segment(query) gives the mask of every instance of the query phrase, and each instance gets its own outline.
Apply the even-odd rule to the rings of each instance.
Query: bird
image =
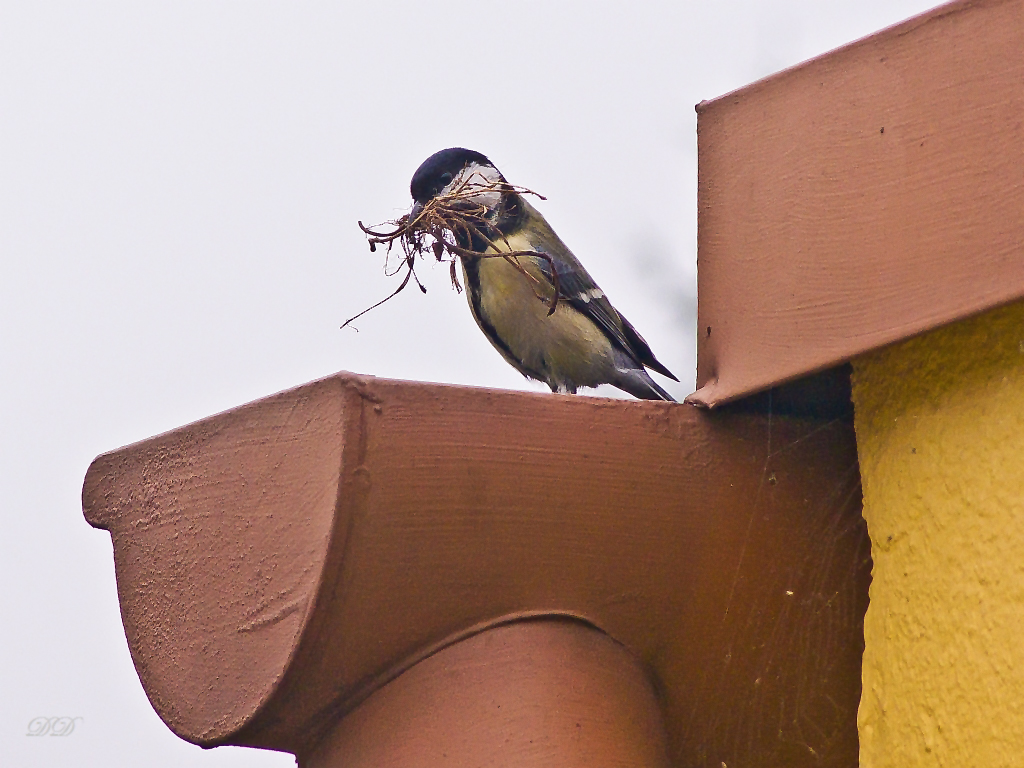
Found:
[[[501,356],[525,377],[545,383],[556,393],[576,394],[577,389],[609,384],[640,399],[670,401],[675,399],[648,375],[647,368],[671,379],[679,381],[654,355],[646,341],[610,302],[607,296],[535,207],[500,172],[484,154],[456,146],[436,152],[419,165],[409,185],[413,203],[408,220],[414,221],[432,199],[458,192],[474,206],[483,227],[474,232],[454,231],[470,310],[477,325]],[[502,252],[514,255],[496,257]]]

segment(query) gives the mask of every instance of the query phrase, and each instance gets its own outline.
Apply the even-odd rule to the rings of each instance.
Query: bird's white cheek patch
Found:
[[[447,194],[467,184],[470,188],[475,187],[489,187],[501,183],[500,173],[492,166],[483,165],[472,163],[457,175],[455,179],[440,193]],[[500,192],[493,190],[486,190],[471,196],[471,200],[488,208],[496,206],[500,200]]]

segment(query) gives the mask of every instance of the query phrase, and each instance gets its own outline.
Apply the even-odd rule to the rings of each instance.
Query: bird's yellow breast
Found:
[[[536,279],[532,281],[504,258],[496,256],[477,259],[479,283],[479,307],[474,307],[470,296],[470,307],[479,325],[489,335],[487,325],[507,349],[503,349],[493,338],[493,343],[508,361],[525,373],[535,372],[550,383],[560,385],[569,382],[577,386],[595,386],[612,363],[612,344],[594,322],[563,300],[559,301],[554,314],[548,315],[552,287],[537,267],[537,257],[518,257],[519,264]],[[532,250],[532,245],[526,233],[508,236],[509,251]]]

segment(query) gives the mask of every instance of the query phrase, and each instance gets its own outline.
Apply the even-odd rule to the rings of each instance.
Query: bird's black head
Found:
[[[493,168],[493,164],[482,154],[468,149],[455,147],[442,150],[432,155],[419,166],[412,179],[410,189],[413,200],[420,205],[424,205],[447,186],[466,168],[473,165],[489,168]]]

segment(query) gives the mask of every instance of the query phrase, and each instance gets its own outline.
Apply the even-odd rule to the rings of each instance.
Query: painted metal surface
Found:
[[[698,390],[688,401],[711,407],[840,365],[856,356],[1024,296],[1024,0],[960,0],[698,107]]]
[[[580,622],[561,620],[518,621],[486,630],[429,656],[374,693],[339,723],[308,757],[300,757],[302,768],[446,768],[456,765],[520,768],[524,766],[668,768],[666,736],[656,691],[639,660],[607,635]]]
[[[642,665],[657,693],[672,765],[856,765],[863,618],[870,570],[852,425],[842,420],[806,420],[746,413],[710,413],[684,405],[521,393],[387,381],[341,373],[97,458],[85,479],[84,508],[88,521],[111,532],[124,625],[139,675],[156,710],[179,736],[203,745],[240,744],[308,754],[351,713],[418,663],[494,627],[537,617],[576,617],[620,644]]]

